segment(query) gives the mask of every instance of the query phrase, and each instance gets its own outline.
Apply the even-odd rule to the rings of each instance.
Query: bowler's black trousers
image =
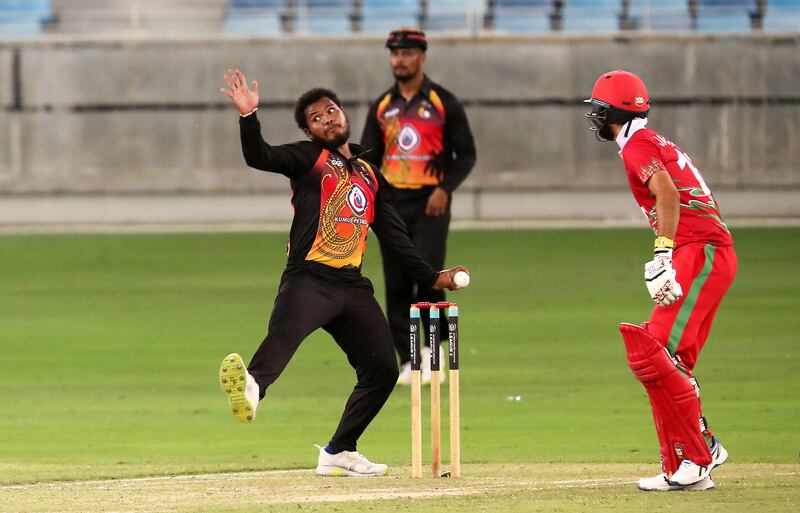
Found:
[[[424,301],[429,302],[445,301],[445,291],[419,285],[406,271],[401,262],[393,256],[387,247],[381,242],[381,247],[386,293],[386,303],[387,315],[395,348],[402,364],[410,360],[409,333],[409,308],[412,303]],[[448,233],[451,216],[449,203],[446,211],[442,216],[432,217],[425,214],[429,194],[409,194],[394,189],[392,204],[405,223],[412,242],[423,258],[437,271],[444,269]],[[427,332],[428,312],[423,310],[422,317]],[[447,337],[447,330],[439,330],[445,341]],[[442,325],[446,325],[445,314],[441,311]],[[425,188],[427,193],[434,188]],[[427,337],[423,340],[428,345]]]
[[[262,399],[268,388],[280,375],[303,340],[319,327],[326,330],[346,354],[349,362],[356,372],[357,382],[346,404],[337,429],[329,443],[335,451],[355,451],[358,439],[382,407],[394,388],[398,377],[398,368],[388,324],[374,296],[370,282],[364,277],[349,282],[332,279],[309,270],[287,268],[282,277],[278,294],[275,301],[266,337],[252,358],[248,370],[259,385]]]

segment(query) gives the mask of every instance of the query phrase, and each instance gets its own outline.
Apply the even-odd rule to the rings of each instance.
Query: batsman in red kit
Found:
[[[588,100],[593,110],[586,115],[597,138],[602,141],[617,141],[632,193],[656,234],[653,259],[644,266],[645,283],[655,305],[648,321],[640,325],[624,323],[620,325],[630,368],[647,389],[660,446],[662,473],[657,476],[638,480],[637,488],[647,491],[706,490],[714,487],[710,472],[727,459],[727,452],[710,430],[701,411],[700,390],[692,373],[699,353],[707,338],[716,312],[736,273],[737,260],[731,235],[724,222],[712,193],[696,166],[679,147],[662,135],[646,127],[650,103],[647,87],[639,77],[627,71],[618,70],[602,74],[597,81]]]

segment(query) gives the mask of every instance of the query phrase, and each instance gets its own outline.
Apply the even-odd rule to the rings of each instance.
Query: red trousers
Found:
[[[660,448],[663,471],[671,476],[685,456],[700,465],[708,465],[711,457],[706,444],[702,443],[703,436],[709,441],[711,434],[700,408],[699,397],[699,388],[692,374],[697,358],[707,339],[712,322],[719,306],[735,275],[737,267],[737,258],[732,246],[717,247],[701,243],[692,243],[682,246],[673,253],[673,267],[684,294],[677,302],[666,307],[657,306],[653,309],[649,322],[642,326],[665,346],[680,371],[694,388],[697,397],[689,401],[686,390],[692,390],[687,385],[673,382],[671,393],[676,394],[683,389],[684,413],[691,411],[691,415],[677,415],[668,413],[669,409],[655,396],[649,392]]]
[[[646,329],[664,343],[671,355],[678,357],[685,370],[691,372],[695,365],[698,355],[706,341],[715,315],[724,295],[733,281],[737,268],[737,256],[732,246],[723,246],[717,247],[702,243],[689,243],[678,248],[673,254],[673,267],[676,271],[676,278],[685,294],[676,302],[666,307],[654,306]]]

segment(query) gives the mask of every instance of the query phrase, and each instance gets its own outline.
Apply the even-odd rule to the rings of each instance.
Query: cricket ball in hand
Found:
[[[470,282],[470,276],[467,272],[463,271],[457,271],[453,277],[453,283],[460,288],[468,286]]]

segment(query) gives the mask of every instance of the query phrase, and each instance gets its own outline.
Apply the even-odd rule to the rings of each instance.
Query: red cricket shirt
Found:
[[[647,186],[647,182],[657,171],[666,170],[679,191],[680,199],[680,217],[675,242],[677,246],[692,242],[702,242],[718,246],[733,245],[733,240],[711,191],[698,169],[687,155],[679,147],[662,135],[645,127],[647,120],[643,118],[637,118],[617,136],[617,142],[621,148],[620,154],[624,162],[631,190],[635,199],[651,225],[656,230],[658,221],[656,216],[655,199]]]

